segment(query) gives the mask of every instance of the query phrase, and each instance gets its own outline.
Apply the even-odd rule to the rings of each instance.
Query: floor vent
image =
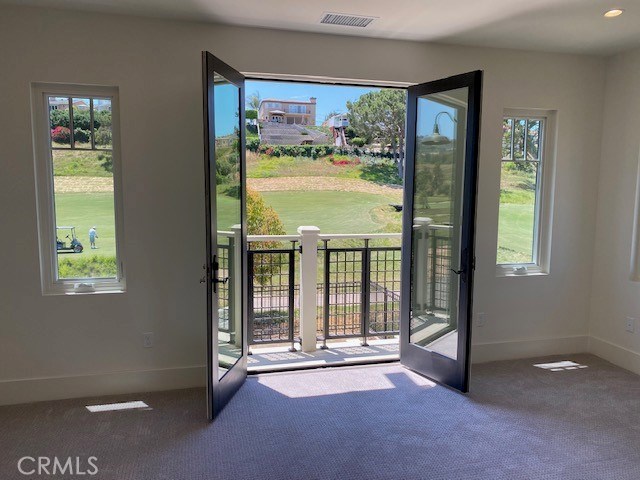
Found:
[[[353,27],[360,27],[362,28],[368,26],[377,17],[372,17],[335,13],[325,13],[320,23],[325,24],[337,25]]]

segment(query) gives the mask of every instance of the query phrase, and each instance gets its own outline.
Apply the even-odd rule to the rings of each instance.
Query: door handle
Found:
[[[213,280],[214,283],[225,284],[229,281],[229,277],[225,277],[221,279],[215,278]]]
[[[464,274],[465,272],[465,270],[463,269],[460,270],[450,269],[452,272],[458,275]]]

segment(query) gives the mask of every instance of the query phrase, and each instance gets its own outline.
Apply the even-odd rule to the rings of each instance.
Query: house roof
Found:
[[[302,100],[284,99],[270,98],[266,98],[261,100],[260,104],[267,102],[289,103],[300,104],[314,104],[317,103],[310,100]]]

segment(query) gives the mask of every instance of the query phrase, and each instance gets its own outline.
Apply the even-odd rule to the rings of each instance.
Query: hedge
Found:
[[[367,149],[356,147],[338,147],[331,145],[272,145],[260,144],[259,139],[253,139],[247,142],[247,149],[253,152],[257,152],[265,155],[279,157],[283,156],[319,158],[334,154],[347,155],[356,155],[354,156],[365,155],[380,158],[393,158],[393,152],[374,152]]]

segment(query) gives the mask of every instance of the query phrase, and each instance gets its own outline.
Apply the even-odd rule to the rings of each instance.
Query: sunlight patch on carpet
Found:
[[[538,364],[534,364],[534,367],[552,371],[558,371],[575,370],[587,368],[589,367],[587,365],[583,365],[570,361],[560,361],[556,362]]]

